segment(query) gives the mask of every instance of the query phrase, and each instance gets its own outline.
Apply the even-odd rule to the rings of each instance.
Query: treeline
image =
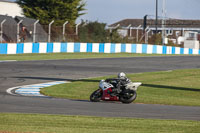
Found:
[[[118,43],[123,42],[123,38],[121,37],[117,31],[117,29],[113,29],[113,30],[107,28],[106,25],[107,27],[106,23],[102,23],[95,21],[96,22],[91,22],[85,21],[87,22],[82,21],[82,22],[78,30],[79,30],[78,37],[78,41],[83,42],[98,42],[102,43],[109,42]]]

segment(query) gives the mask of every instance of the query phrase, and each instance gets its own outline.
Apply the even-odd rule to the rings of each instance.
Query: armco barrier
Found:
[[[120,53],[124,52],[129,53],[133,53],[154,54],[200,54],[200,50],[196,49],[182,48],[178,47],[164,46],[159,45],[139,44],[129,44],[101,43],[76,43],[71,42],[67,43],[16,43],[8,43],[10,44],[4,43],[0,44],[0,54],[14,54],[35,53],[58,53],[67,52],[71,53],[82,52],[106,53]]]

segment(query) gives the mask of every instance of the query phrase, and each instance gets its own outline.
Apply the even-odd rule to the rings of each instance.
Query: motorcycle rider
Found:
[[[118,93],[123,89],[125,88],[126,84],[130,83],[131,81],[131,80],[127,78],[125,73],[124,72],[120,72],[119,74],[118,72],[117,78],[109,79],[107,79],[104,81],[110,83],[114,86],[113,91],[117,91]]]
[[[127,78],[125,73],[124,72],[120,72],[119,74],[118,72],[118,78],[120,81],[122,85],[124,85],[131,82],[131,80]]]

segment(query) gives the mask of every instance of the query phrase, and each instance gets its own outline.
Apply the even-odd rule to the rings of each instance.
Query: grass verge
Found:
[[[138,103],[153,104],[175,105],[194,106],[200,106],[200,69],[192,69],[188,70],[178,70],[163,72],[154,72],[138,74],[131,74],[127,75],[132,81],[141,82],[144,84],[139,88],[137,92],[138,94],[137,98],[134,102]],[[44,94],[50,96],[63,98],[76,99],[89,100],[89,96],[94,90],[98,89],[99,80],[108,78],[110,77],[99,77],[101,78],[86,79],[75,81],[69,84],[64,84],[53,86],[46,88],[44,88],[40,91]]]
[[[113,132],[118,133],[128,133],[132,132],[137,133],[153,133],[158,132],[167,133],[171,132],[176,133],[196,133],[200,131],[200,121],[190,121],[168,120],[143,119],[121,118],[108,118],[100,117],[78,116],[55,115],[30,114],[12,114],[0,113],[0,132],[13,133],[11,132],[26,133],[26,132],[33,133],[92,133],[96,132],[101,133]]]
[[[130,57],[147,56],[170,56],[168,55],[150,54],[142,54],[124,53],[92,53],[49,53],[45,54],[25,54],[7,55],[0,55],[0,60],[15,60],[19,61],[30,60],[49,60],[66,59],[73,59],[90,58],[111,58],[126,57]]]

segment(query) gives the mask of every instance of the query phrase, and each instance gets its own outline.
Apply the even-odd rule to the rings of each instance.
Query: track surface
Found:
[[[200,107],[169,106],[159,105],[134,104],[108,103],[104,102],[98,103],[93,103],[88,101],[74,100],[47,98],[25,97],[21,96],[13,96],[6,93],[7,88],[23,85],[42,83],[52,81],[63,81],[81,78],[93,77],[118,74],[117,73],[122,71],[128,73],[136,73],[158,71],[179,69],[200,68],[200,56],[182,56],[177,57],[173,56],[174,57],[142,57],[126,58],[104,59],[79,59],[71,60],[31,61],[9,62],[0,62],[0,112],[32,113],[58,114],[75,115],[103,116],[110,117],[123,117],[146,118],[166,119],[189,120],[200,120]]]

